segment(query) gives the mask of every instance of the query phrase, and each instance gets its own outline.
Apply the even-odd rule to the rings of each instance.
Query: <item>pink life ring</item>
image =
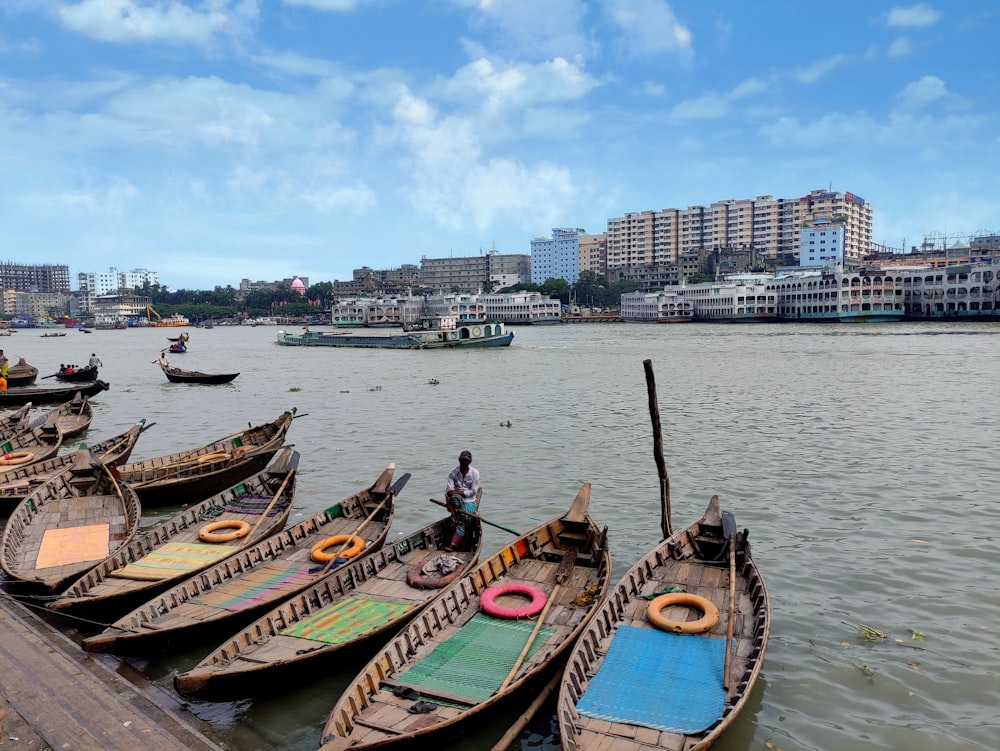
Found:
[[[545,605],[547,597],[543,591],[533,586],[518,582],[505,582],[488,588],[480,595],[480,606],[483,612],[495,617],[506,619],[528,618],[536,615],[541,612]],[[529,598],[529,603],[519,607],[507,607],[498,605],[495,601],[497,597],[506,594],[515,594]]]

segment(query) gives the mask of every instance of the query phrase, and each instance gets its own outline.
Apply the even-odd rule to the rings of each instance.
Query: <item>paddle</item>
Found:
[[[296,467],[292,467],[287,473],[277,492],[271,500],[269,504],[263,512],[260,518],[253,527],[247,537],[251,541],[253,538],[254,534],[266,518],[285,489],[291,478],[296,471]]]
[[[548,611],[554,601],[563,583],[574,567],[578,552],[576,548],[568,548],[556,572],[556,583],[548,597],[544,607],[539,616],[532,631],[509,673],[495,693],[501,693],[509,684],[521,666],[538,632],[543,624]]]
[[[523,713],[511,726],[498,742],[492,746],[490,751],[507,751],[523,731],[540,708],[559,685],[563,673],[562,669],[556,671],[554,675],[542,689]]]
[[[500,529],[516,536],[523,536],[519,532],[494,522],[488,520],[477,514],[470,513],[461,509],[453,509],[444,502],[433,498],[428,499],[433,503],[451,510],[455,510],[459,513],[474,519],[478,519],[479,521]]]
[[[737,530],[734,515],[730,512],[722,512],[722,519],[723,531],[728,539],[729,553],[729,571],[730,577],[729,600],[729,607],[725,661],[724,668],[723,686],[727,691],[729,687],[730,662],[731,658],[731,647],[734,631],[735,599],[736,572],[735,561],[735,554]]]
[[[340,555],[351,543],[350,538],[359,534],[382,508],[390,499],[394,497],[400,492],[411,477],[411,473],[406,473],[390,487],[388,492],[382,500],[364,520],[348,536],[348,540],[343,543],[341,547],[326,564],[320,571],[324,574],[334,566],[340,557]]]

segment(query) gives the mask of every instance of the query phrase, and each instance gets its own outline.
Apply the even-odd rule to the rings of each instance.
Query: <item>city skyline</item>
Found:
[[[789,199],[819,188],[855,192],[874,207],[873,241],[895,247],[919,245],[926,236],[1000,231],[993,171],[1000,143],[993,30],[1000,13],[991,2],[871,4],[851,1],[822,16],[809,4],[713,2],[690,6],[657,0],[447,1],[431,5],[357,0],[217,0],[211,3],[174,0],[14,0],[0,6],[0,154],[5,258],[15,263],[68,264],[71,277],[111,267],[155,269],[168,288],[205,289],[297,274],[318,281],[348,280],[356,267],[384,269],[440,257],[530,253],[531,240],[568,226],[599,235],[614,216],[766,195]]]

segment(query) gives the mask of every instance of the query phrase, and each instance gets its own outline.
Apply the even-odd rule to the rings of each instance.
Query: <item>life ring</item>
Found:
[[[355,556],[365,548],[366,544],[364,539],[356,535],[350,535],[342,534],[329,537],[313,545],[311,549],[311,557],[313,561],[323,563],[331,561],[336,557],[342,557],[349,559]],[[352,546],[349,548],[336,554],[324,552],[326,548],[336,545],[342,545],[348,541],[352,541]]]
[[[472,328],[472,333],[473,337],[480,337],[482,334],[482,329],[478,326],[476,326]]]
[[[647,619],[658,629],[674,633],[697,634],[707,631],[714,627],[719,621],[719,612],[717,607],[710,601],[703,597],[689,593],[680,592],[664,594],[652,600],[647,607]],[[669,619],[663,616],[661,610],[672,605],[685,605],[702,611],[703,617],[697,620],[682,622]]]
[[[0,456],[0,465],[5,466],[15,466],[25,464],[34,460],[34,455],[32,452],[24,451],[17,451],[15,452],[7,453]]]
[[[225,542],[230,541],[244,537],[250,532],[251,527],[246,521],[235,519],[221,520],[204,525],[199,531],[199,539],[205,542],[212,543]],[[216,530],[234,528],[231,532],[217,533]]]
[[[223,452],[208,454],[196,458],[199,463],[207,463],[229,458],[230,454]]]
[[[480,607],[482,611],[492,616],[505,619],[529,618],[541,612],[545,605],[547,597],[543,591],[533,586],[518,582],[505,582],[488,588],[480,595]],[[498,605],[495,601],[498,596],[511,593],[529,598],[529,602],[519,607],[511,607]]]

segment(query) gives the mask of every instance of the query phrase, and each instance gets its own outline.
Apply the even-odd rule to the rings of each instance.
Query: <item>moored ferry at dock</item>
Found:
[[[622,322],[637,323],[686,323],[694,320],[694,304],[677,290],[671,289],[648,293],[640,292],[629,293],[621,295],[620,315]]]
[[[544,297],[540,292],[519,292],[509,293],[483,294],[481,300],[485,307],[485,316],[491,320],[497,320],[508,324],[531,325],[540,325],[557,324],[561,322],[561,301],[557,298]]]

